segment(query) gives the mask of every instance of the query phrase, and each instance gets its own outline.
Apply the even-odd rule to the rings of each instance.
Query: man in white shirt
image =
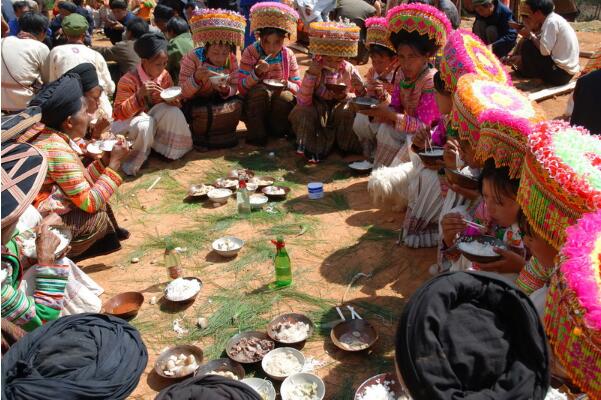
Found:
[[[49,82],[47,60],[50,51],[46,45],[42,43],[45,37],[49,22],[46,17],[34,12],[28,12],[19,19],[21,30],[18,36],[10,36],[2,39],[0,51],[2,60],[1,73],[1,106],[3,112],[12,113],[25,109],[28,103],[34,96],[36,87],[41,87],[41,84]]]
[[[525,38],[522,44],[518,56],[513,60],[518,67],[519,72],[526,77],[533,78],[540,78],[546,83],[554,85],[562,85],[567,83],[580,71],[579,58],[579,48],[578,39],[574,30],[564,18],[554,12],[554,5],[553,0],[525,0],[520,6],[520,13],[525,26],[519,33]]]
[[[77,65],[88,62],[92,64],[96,67],[99,83],[103,90],[100,100],[100,108],[103,114],[108,117],[112,116],[112,107],[107,96],[112,96],[115,89],[115,85],[111,78],[107,63],[100,53],[84,45],[84,40],[88,25],[87,20],[81,14],[73,13],[64,18],[62,22],[62,29],[65,36],[67,37],[68,43],[53,48],[48,57],[49,71],[49,77],[50,81],[54,81]]]

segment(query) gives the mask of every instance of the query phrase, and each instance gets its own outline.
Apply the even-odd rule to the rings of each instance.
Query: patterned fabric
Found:
[[[453,108],[451,114],[452,127],[457,129],[461,140],[469,141],[474,149],[480,136],[478,119],[483,111],[492,109],[503,110],[515,116],[537,122],[541,120],[532,103],[520,92],[515,88],[491,81],[475,74],[466,74],[459,79],[456,90],[453,96]]]
[[[524,292],[529,295],[541,288],[550,280],[555,268],[547,268],[540,263],[536,257],[531,257],[520,272],[515,284]]]
[[[191,123],[192,137],[195,146],[211,148],[223,148],[236,146],[238,143],[238,138],[236,133],[236,129],[242,114],[242,101],[235,97],[226,100],[210,98],[203,99],[199,98],[192,101],[189,106],[189,112],[188,119]]]
[[[348,61],[344,60],[339,65],[337,71],[331,71],[323,70],[319,82],[314,75],[305,73],[300,90],[297,95],[297,101],[299,105],[306,106],[311,106],[314,95],[325,100],[332,100],[331,95],[325,85],[328,84],[339,84],[344,83],[349,89],[349,96],[354,97],[357,90],[364,88],[363,80],[356,67]]]
[[[338,57],[349,58],[356,57],[358,53],[358,45],[360,37],[360,29],[356,24],[339,21],[340,22],[314,22],[309,25],[309,50],[311,54]]]
[[[585,75],[591,72],[601,69],[601,48],[599,48],[591,57],[582,71],[581,76]]]
[[[299,88],[300,80],[299,70],[296,58],[292,50],[284,46],[278,55],[268,58],[269,70],[262,79],[271,79],[284,80],[288,82],[287,90],[295,94]],[[268,56],[264,51],[259,40],[245,49],[241,57],[238,86],[240,95],[245,96],[250,89],[261,81],[254,72],[254,68],[260,59],[264,59]]]
[[[390,42],[388,29],[387,22],[386,18],[382,17],[373,17],[366,19],[365,24],[366,29],[367,27],[365,44],[369,47],[371,45],[377,45],[382,46],[396,53],[396,49],[395,49],[393,44]]]
[[[71,249],[68,254],[69,257],[76,257],[80,255],[90,248],[95,243],[104,237],[108,233],[114,233],[117,224],[112,222],[109,216],[110,208],[108,204],[106,210],[101,210],[93,214],[86,213],[79,209],[74,209],[67,213],[61,216],[64,224],[69,228],[72,233],[73,238],[70,244]]]
[[[112,195],[121,184],[122,180],[118,173],[105,166],[98,160],[91,163],[87,168],[83,166],[78,155],[69,144],[69,137],[59,132],[46,127],[31,143],[46,155],[48,163],[48,171],[46,179],[38,197],[38,203],[51,195],[53,189],[57,189],[75,206],[88,213],[94,213],[104,208]]]
[[[579,127],[572,127],[565,121],[546,121],[536,125],[528,140],[528,151],[518,192],[517,200],[534,231],[559,250],[565,242],[567,228],[572,225],[584,214],[601,208],[601,138],[590,135],[586,129]]]
[[[233,45],[237,47],[243,47],[246,24],[246,19],[241,15],[232,11],[220,9],[203,9],[194,11],[194,14],[190,20],[191,29],[194,41],[197,46],[204,46],[207,44],[217,44],[221,43]]]
[[[475,152],[475,158],[483,162],[490,158],[494,159],[497,168],[505,167],[509,167],[509,174],[512,179],[517,179],[521,176],[523,163],[527,150],[527,144],[528,136],[532,130],[533,126],[529,120],[515,117],[510,113],[500,110],[490,110],[482,113],[479,119],[480,135]]]
[[[231,53],[226,65],[222,67],[217,67],[211,64],[206,58],[204,48],[200,47],[185,55],[182,59],[180,67],[179,84],[182,88],[182,96],[184,100],[191,99],[194,97],[209,97],[216,93],[213,86],[209,80],[205,82],[197,82],[194,76],[195,71],[204,66],[211,71],[228,75],[228,81],[230,88],[230,92],[222,98],[228,98],[234,96],[238,89],[238,65],[235,54]]]
[[[375,98],[376,94],[373,87],[377,84],[382,84],[382,81],[377,79],[380,78],[384,80],[383,84],[384,88],[391,97],[402,78],[402,74],[399,63],[397,58],[395,57],[392,63],[382,74],[378,74],[372,66],[365,75],[367,95],[369,97]]]
[[[439,70],[447,90],[452,93],[456,90],[457,82],[464,74],[474,73],[480,76],[484,79],[508,85],[511,85],[511,78],[499,60],[482,42],[479,38],[472,33],[465,30],[460,29],[451,33],[444,48],[443,55],[440,60]]]
[[[392,32],[397,33],[402,30],[409,32],[417,32],[421,35],[427,36],[436,43],[438,47],[444,46],[448,36],[452,30],[451,24],[446,15],[434,7],[428,5],[416,3],[410,4],[403,4],[389,10],[387,14],[388,29]]]
[[[136,93],[138,89],[142,84],[142,80],[139,73],[142,69],[139,65],[135,71],[131,71],[124,75],[119,81],[115,98],[114,105],[113,116],[115,120],[126,120],[133,117],[142,112],[149,109],[154,105],[164,101],[158,92],[153,92],[151,96],[141,101],[137,97]],[[173,86],[173,82],[167,70],[164,70],[155,81],[160,86],[164,89]]]
[[[246,142],[260,145],[265,143],[268,136],[279,137],[291,133],[291,129],[288,117],[295,105],[295,98],[292,92],[288,90],[283,90],[279,95],[275,93],[262,84],[258,84],[253,86],[243,100],[243,118],[247,127]]]
[[[265,28],[275,28],[280,29],[288,33],[290,42],[296,41],[298,14],[293,8],[285,4],[274,2],[260,2],[251,7],[250,13],[251,29],[250,27],[251,32],[255,32],[260,29]]]

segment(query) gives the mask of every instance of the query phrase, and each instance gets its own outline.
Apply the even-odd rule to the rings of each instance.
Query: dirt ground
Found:
[[[237,332],[252,329],[264,330],[266,322],[278,314],[291,311],[307,313],[316,325],[316,333],[303,350],[305,355],[315,360],[314,372],[326,381],[327,399],[350,399],[361,382],[377,373],[393,371],[394,331],[404,302],[429,276],[427,269],[436,259],[435,249],[409,249],[395,244],[403,218],[401,213],[374,208],[367,194],[367,177],[352,174],[346,165],[358,157],[345,157],[335,154],[318,166],[309,166],[293,153],[293,144],[284,139],[276,139],[263,149],[242,144],[234,149],[204,153],[193,151],[181,160],[169,163],[153,156],[140,176],[126,181],[112,201],[119,222],[132,233],[119,252],[81,262],[79,266],[105,289],[103,301],[121,292],[138,291],[144,294],[145,301],[138,315],[130,322],[141,331],[149,353],[149,362],[132,399],[152,399],[158,391],[171,384],[152,372],[156,358],[165,347],[185,343],[197,345],[205,351],[205,361],[222,356],[224,342]],[[270,176],[292,189],[286,201],[272,204],[272,211],[254,213],[249,217],[238,217],[235,208],[235,200],[216,208],[205,202],[183,202],[190,184],[209,183],[235,167],[251,168],[259,174]],[[369,353],[349,354],[336,349],[329,338],[329,326],[338,319],[334,306],[353,304],[361,315],[372,322],[379,333],[379,340]],[[162,263],[162,254],[166,241],[185,248],[182,258],[187,275],[200,278],[204,285],[194,304],[183,309],[165,303],[161,293],[169,279]],[[277,234],[284,235],[293,266],[294,281],[291,288],[272,292],[265,286],[273,280],[271,239]],[[236,259],[223,259],[211,251],[211,241],[228,233],[246,241],[246,245]],[[549,119],[563,115],[568,96],[561,96],[539,103]],[[307,199],[306,184],[313,181],[324,181],[325,199],[314,201]],[[580,32],[579,36],[583,50],[594,50],[601,38],[600,33]],[[188,331],[179,337],[171,327],[176,318]],[[197,328],[195,322],[201,316],[209,319],[209,327],[204,331]],[[298,58],[303,70],[308,66],[307,55],[298,53]],[[261,376],[260,367],[246,368],[247,375]],[[152,190],[147,190],[158,177],[162,177]]]

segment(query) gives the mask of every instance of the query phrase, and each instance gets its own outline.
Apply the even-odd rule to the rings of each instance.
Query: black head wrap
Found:
[[[201,400],[261,400],[261,396],[249,386],[241,382],[215,375],[206,375],[193,377],[169,387],[160,392],[154,400],[186,400],[190,399]]]
[[[77,7],[74,3],[67,1],[61,1],[60,3],[59,1],[58,7],[59,9],[63,9],[72,13],[76,13],[77,11]]]
[[[549,385],[549,356],[545,333],[542,324],[532,303],[523,292],[492,274],[457,272],[443,274],[431,280],[416,291],[403,310],[396,338],[396,361],[406,386],[414,400],[541,400],[545,398]]]
[[[135,41],[134,48],[135,51],[138,56],[143,59],[150,59],[152,58],[162,51],[167,51],[168,41],[161,33],[150,32],[143,35]]]
[[[84,313],[60,318],[34,330],[12,346],[2,360],[2,398],[7,400],[18,399],[40,400],[45,399],[75,400],[80,399],[96,400],[125,399],[136,387],[148,361],[147,351],[138,331],[124,320],[107,315]]]
[[[82,89],[84,93],[98,86],[99,86],[99,82],[98,75],[96,69],[94,65],[90,63],[82,63],[73,68],[67,72],[78,75],[81,81]]]
[[[42,110],[42,122],[53,129],[60,130],[63,122],[69,117],[77,113],[82,108],[82,99],[83,93],[79,76],[75,74],[71,74],[67,73],[55,81],[43,87],[41,91],[30,101],[29,106],[39,106]]]

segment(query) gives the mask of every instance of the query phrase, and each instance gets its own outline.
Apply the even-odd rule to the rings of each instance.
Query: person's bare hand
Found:
[[[150,95],[151,95],[156,92],[160,94],[163,90],[163,89],[158,83],[151,81],[146,81],[143,86],[146,88],[146,93]]]
[[[381,102],[377,107],[370,109],[357,111],[360,113],[372,117],[376,118],[382,121],[386,121],[391,122],[396,119],[397,113],[389,108],[389,103],[385,102]]]
[[[482,270],[498,272],[499,273],[519,273],[525,265],[526,261],[523,256],[510,250],[499,248],[494,248],[495,252],[503,257],[501,260],[495,262],[483,264],[478,264]]]
[[[104,116],[98,118],[96,122],[93,126],[91,131],[91,135],[92,139],[96,139],[96,140],[100,139],[103,132],[110,126],[111,122]]]
[[[441,223],[443,234],[443,239],[445,244],[450,247],[454,244],[456,237],[462,233],[465,229],[467,225],[463,220],[463,216],[458,213],[449,213],[442,217]]]
[[[54,233],[50,231],[50,226],[44,223],[43,223],[37,228],[36,248],[38,263],[44,265],[52,265],[55,261],[55,253],[60,244],[60,239]]]
[[[376,0],[373,5],[375,9],[375,16],[380,17],[382,13],[382,3],[378,0]]]
[[[314,59],[311,63],[307,71],[307,73],[308,73],[318,78],[321,76],[322,69],[322,65],[319,61]]]
[[[50,226],[59,226],[63,225],[63,220],[57,213],[53,212],[44,217],[41,223]]]
[[[209,79],[210,75],[209,69],[204,66],[199,67],[194,73],[194,78],[196,82],[200,84],[203,84]]]
[[[431,141],[431,133],[429,129],[423,129],[418,131],[415,135],[412,140],[412,144],[416,146],[417,148],[422,149],[426,148]]]
[[[447,168],[454,170],[458,168],[457,162],[457,158],[459,158],[460,150],[459,142],[455,139],[448,139],[444,147],[443,158],[446,169]]]
[[[121,166],[122,161],[127,157],[130,151],[127,142],[123,140],[118,141],[115,145],[110,153],[110,157],[109,168],[114,169],[112,170],[118,171]]]
[[[524,26],[518,33],[522,36],[526,38],[529,38],[532,31],[531,30],[528,26],[524,25]]]
[[[257,76],[261,78],[268,72],[269,68],[269,64],[264,60],[259,60],[254,69]]]

